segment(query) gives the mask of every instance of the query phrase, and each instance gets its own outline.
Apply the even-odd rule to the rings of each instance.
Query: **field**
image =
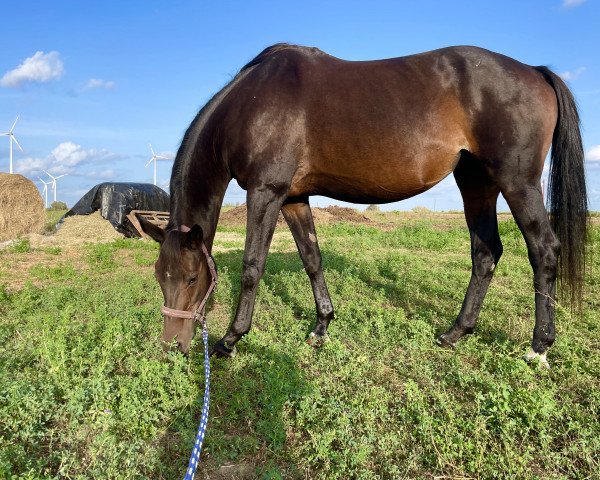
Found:
[[[505,254],[498,265],[475,332],[452,351],[435,347],[434,338],[452,323],[460,307],[470,274],[469,238],[461,214],[369,213],[371,221],[317,223],[325,274],[336,312],[328,342],[318,351],[304,343],[316,316],[311,289],[288,228],[278,226],[260,287],[251,333],[240,342],[235,359],[212,359],[211,411],[198,479],[474,479],[507,478],[532,479],[600,479],[600,257],[592,258],[583,314],[576,318],[565,305],[557,308],[557,342],[548,355],[552,370],[524,363],[534,323],[532,277],[522,236],[508,215],[499,219]],[[162,295],[152,273],[158,249],[154,243],[124,239],[108,243],[33,247],[24,239],[0,252],[0,478],[39,479],[182,478],[196,430],[204,384],[200,335],[189,358],[163,353],[159,345]],[[245,229],[242,223],[224,222],[217,232],[214,255],[221,277],[208,315],[211,343],[222,336],[237,306]],[[594,224],[591,243],[600,243],[600,225]]]

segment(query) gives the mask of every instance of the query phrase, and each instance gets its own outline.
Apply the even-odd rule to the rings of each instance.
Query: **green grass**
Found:
[[[259,289],[252,332],[239,343],[235,359],[212,359],[211,412],[200,469],[211,478],[313,479],[466,478],[584,479],[600,478],[600,260],[594,255],[582,318],[572,318],[567,308],[557,308],[558,339],[550,354],[551,372],[523,361],[533,329],[533,288],[524,242],[512,220],[499,223],[505,250],[483,308],[477,332],[460,343],[455,352],[436,348],[434,338],[451,324],[461,304],[470,274],[469,239],[462,221],[425,219],[394,228],[341,224],[317,226],[325,273],[337,315],[330,327],[330,341],[316,352],[304,342],[316,315],[311,288],[297,253],[290,250],[290,240],[275,242]],[[201,340],[196,338],[189,360],[177,354],[163,354],[158,341],[163,326],[158,309],[163,299],[152,272],[158,246],[145,242],[121,240],[106,244],[86,245],[70,251],[39,250],[23,245],[0,253],[0,478],[46,479],[181,478],[195,435],[204,387]],[[211,343],[222,336],[237,305],[244,239],[220,241],[217,232],[215,254],[220,277],[209,319]],[[592,242],[600,243],[600,228],[595,227]],[[218,232],[244,232],[241,227],[229,227]]]
[[[68,210],[62,210],[46,209],[46,222],[44,228],[45,233],[50,233],[54,232],[56,224],[60,219]]]

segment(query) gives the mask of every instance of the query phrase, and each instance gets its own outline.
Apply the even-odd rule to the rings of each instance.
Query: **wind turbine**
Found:
[[[48,171],[44,171],[48,176],[52,178],[52,187],[54,195],[54,202],[58,201],[57,200],[57,187],[56,180],[57,180],[65,176],[66,174],[61,175],[57,177],[55,177],[47,172]]]
[[[7,136],[9,137],[10,149],[10,156],[9,173],[13,174],[13,141],[17,145],[19,149],[23,152],[23,150],[13,133],[13,131],[18,120],[19,116],[17,116],[16,119],[11,128],[8,132],[0,134],[2,136]]]
[[[152,155],[151,159],[149,160],[145,166],[146,167],[152,162],[154,162],[154,185],[158,184],[157,183],[156,176],[156,163],[157,159],[161,159],[168,160],[168,158],[164,156],[158,155],[155,153],[153,149],[151,144],[149,144]]]
[[[45,208],[48,208],[48,185],[50,185],[53,183],[51,182],[46,182],[39,177],[37,178],[41,181],[40,182],[44,184],[43,192],[45,196]]]

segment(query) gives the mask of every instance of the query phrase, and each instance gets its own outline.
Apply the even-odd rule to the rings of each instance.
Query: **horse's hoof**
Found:
[[[436,344],[442,348],[446,348],[455,349],[456,345],[454,342],[450,341],[447,335],[448,334],[441,334],[436,340]]]
[[[524,355],[524,360],[529,363],[536,361],[544,368],[550,370],[550,365],[547,359],[547,352],[541,353],[536,353],[531,347],[527,354]]]
[[[308,337],[307,342],[311,347],[315,348],[319,348],[329,340],[329,338],[327,334],[322,336],[315,333],[316,332],[311,332]]]
[[[237,350],[234,344],[230,349],[223,341],[219,341],[214,344],[212,349],[210,352],[210,356],[214,355],[218,358],[224,357],[229,358],[233,358],[237,354]]]

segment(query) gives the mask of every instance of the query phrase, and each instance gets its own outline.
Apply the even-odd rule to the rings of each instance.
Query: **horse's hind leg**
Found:
[[[454,172],[455,177],[463,198],[465,215],[471,239],[472,273],[468,288],[459,314],[454,324],[449,331],[441,335],[437,340],[440,345],[453,347],[460,338],[466,334],[473,332],[479,313],[496,265],[502,253],[502,246],[498,231],[496,211],[496,206],[499,189],[491,180],[481,165],[472,157],[465,153]]]
[[[519,185],[502,191],[515,220],[521,231],[527,244],[529,260],[534,272],[535,304],[536,321],[533,335],[532,348],[526,357],[528,361],[538,357],[544,366],[548,367],[546,356],[547,349],[552,345],[555,339],[555,325],[554,321],[555,305],[555,286],[557,271],[557,261],[560,248],[560,243],[552,230],[543,200],[539,178],[533,180],[528,184]]]
[[[259,282],[264,272],[266,258],[276,224],[279,212],[289,185],[282,185],[278,188],[272,183],[263,185],[248,191],[247,200],[247,227],[241,284],[241,289],[236,314],[226,335],[213,346],[213,352],[220,356],[232,356],[235,352],[234,346],[241,337],[250,331],[253,311]]]
[[[317,311],[317,319],[315,327],[308,340],[311,345],[316,347],[321,345],[327,334],[327,328],[334,315],[332,304],[325,281],[322,269],[322,262],[312,215],[307,198],[305,201],[284,204],[281,210],[293,235],[295,241],[306,271],[311,283]]]

